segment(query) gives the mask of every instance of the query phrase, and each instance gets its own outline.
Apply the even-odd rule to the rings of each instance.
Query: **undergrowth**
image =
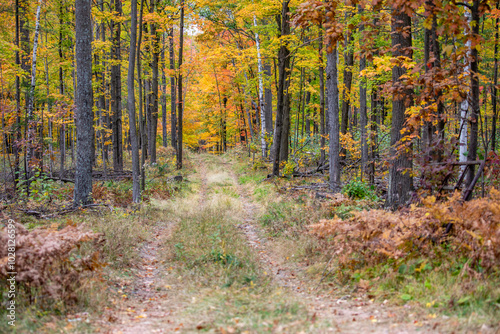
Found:
[[[318,183],[312,178],[306,182],[294,179],[280,179],[272,181],[277,187],[267,181],[262,181],[266,172],[252,171],[247,167],[245,177],[240,177],[239,182],[254,190],[253,196],[262,206],[260,222],[275,239],[275,248],[285,244],[282,257],[286,261],[299,261],[307,265],[306,272],[310,279],[321,281],[324,288],[330,290],[333,286],[344,293],[365,296],[382,302],[386,300],[399,305],[407,304],[432,318],[439,314],[446,316],[458,316],[462,321],[462,327],[475,331],[485,323],[496,328],[500,314],[500,220],[500,194],[493,189],[488,198],[462,203],[457,194],[446,201],[439,202],[433,197],[426,198],[421,205],[395,212],[381,211],[382,202],[374,190],[361,181],[352,181],[344,185],[342,194],[326,195],[325,200],[315,201],[315,191],[289,191],[296,185]],[[245,170],[246,160],[241,160],[234,170]],[[447,227],[452,227],[449,233],[444,233]]]

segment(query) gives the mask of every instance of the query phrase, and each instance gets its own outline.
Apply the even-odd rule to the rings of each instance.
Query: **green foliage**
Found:
[[[19,180],[19,194],[22,199],[27,200],[32,200],[37,202],[41,202],[50,200],[55,191],[58,187],[56,182],[50,179],[44,174],[37,171],[28,181],[24,179]],[[29,186],[29,192],[28,189],[28,184]]]
[[[352,180],[344,186],[341,192],[352,199],[363,199],[378,200],[373,186],[370,186],[363,182],[358,180]]]

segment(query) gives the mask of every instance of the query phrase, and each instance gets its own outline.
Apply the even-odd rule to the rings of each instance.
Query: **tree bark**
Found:
[[[162,81],[162,96],[161,100],[162,110],[162,141],[163,147],[168,147],[167,134],[167,95],[167,85],[165,71],[165,49],[166,48],[162,47],[161,55]],[[163,45],[165,45],[165,37],[166,33],[163,33]]]
[[[31,81],[27,105],[28,105],[27,112],[27,142],[26,155],[27,159],[26,166],[27,170],[26,171],[28,181],[32,177],[31,161],[33,157],[34,153],[35,144],[34,143],[35,139],[34,137],[35,133],[34,124],[34,116],[33,114],[36,82],[37,51],[38,47],[38,39],[40,27],[40,13],[42,2],[43,1],[39,0],[36,17],[36,21],[35,32],[32,56],[32,62]],[[29,187],[29,181],[28,183],[28,189]]]
[[[497,131],[497,119],[498,115],[497,110],[497,96],[498,74],[498,53],[499,31],[499,18],[495,18],[495,35],[494,58],[494,75],[492,89],[492,107],[493,111],[492,120],[492,133],[491,140],[492,150],[496,153]],[[497,2],[496,8],[499,9],[499,2]]]
[[[63,0],[60,0],[59,9],[59,38],[58,43],[59,65],[59,94],[63,97],[65,93],[64,80],[64,70],[61,64],[62,64],[64,60],[63,51],[63,28],[65,20],[64,13],[65,13],[65,9],[63,5]],[[66,146],[66,128],[64,116],[61,121],[59,136],[60,163],[59,172],[59,178],[61,181],[64,177],[65,170]]]
[[[178,143],[177,156],[177,169],[182,169],[183,165],[183,102],[184,104],[183,97],[182,82],[183,78],[182,73],[183,53],[184,33],[184,21],[185,1],[181,0],[180,6],[181,6],[180,20],[179,53],[179,62],[178,67],[179,71],[178,82],[178,97],[179,101],[178,106],[178,134],[177,139]]]
[[[255,30],[255,36],[257,52],[258,62],[258,67],[259,89],[259,106],[261,125],[261,152],[262,158],[266,158],[267,154],[266,133],[266,128],[265,105],[264,97],[263,74],[263,67],[262,63],[260,45],[260,41],[259,34]],[[257,26],[256,17],[254,14],[253,19],[253,23],[255,29]]]
[[[338,83],[337,54],[337,45],[330,45],[331,52],[327,52],[326,81],[326,85],[328,96],[328,109],[330,124],[329,134],[330,138],[329,147],[329,172],[330,176],[329,183],[330,190],[334,192],[339,192],[341,187],[340,143],[340,134],[339,111],[339,96]]]
[[[320,166],[324,164],[326,158],[325,153],[325,147],[326,143],[325,139],[326,135],[325,112],[325,89],[324,78],[323,55],[323,27],[320,27],[319,46],[318,54],[319,62],[319,66],[318,70],[319,74],[320,102],[320,133],[321,137],[320,142],[320,160],[319,164]]]
[[[123,169],[123,158],[122,135],[122,127],[121,108],[122,104],[121,87],[121,22],[113,19],[111,22],[111,26],[113,37],[111,55],[112,62],[111,69],[111,102],[112,124],[113,159],[113,165],[115,170],[119,171]],[[114,10],[120,18],[122,15],[122,9],[121,0],[114,0]]]
[[[149,147],[150,161],[152,164],[156,163],[156,143],[158,119],[158,112],[159,106],[158,102],[159,86],[159,58],[160,54],[159,37],[157,33],[156,23],[150,23],[150,30],[152,38],[152,60],[151,64],[152,76],[150,100],[151,116],[150,136]],[[156,9],[156,0],[151,0],[150,5],[150,13],[153,14]]]
[[[171,104],[171,144],[174,149],[177,150],[177,130],[176,107],[176,80],[174,72],[175,70],[175,64],[174,41],[174,30],[173,25],[169,32],[169,57],[170,73],[171,71],[170,78]]]
[[[16,108],[15,137],[15,141],[13,146],[14,152],[14,179],[13,181],[14,189],[17,190],[17,186],[20,175],[19,161],[20,159],[20,151],[19,147],[21,139],[21,121],[20,112],[21,95],[20,78],[19,74],[16,74],[15,84],[16,88]],[[24,0],[16,0],[15,7],[15,24],[16,28],[15,37],[15,41],[17,48],[15,54],[16,65],[19,66],[21,65],[20,51],[20,9],[21,3],[24,3]]]
[[[289,109],[288,96],[289,75],[290,61],[289,57],[290,53],[286,44],[282,40],[278,55],[279,67],[279,76],[277,97],[278,101],[276,119],[274,132],[272,156],[273,160],[273,175],[279,176],[280,166],[280,162],[283,156],[287,156],[288,142],[288,138],[286,138],[287,131],[285,130],[287,119],[286,121],[287,116],[289,121]],[[280,32],[280,37],[290,35],[290,28],[288,16],[289,14],[289,1],[285,0],[282,4],[282,10],[281,17],[277,17],[281,31]],[[287,154],[282,154],[283,150]]]
[[[93,103],[92,98],[92,69],[91,44],[92,38],[91,15],[91,0],[75,0],[76,42],[77,81],[76,108],[76,115],[75,119],[78,130],[77,135],[77,157],[75,181],[74,196],[74,206],[88,205],[92,200],[91,196],[92,186],[92,136],[93,126],[92,107]]]
[[[470,77],[471,82],[470,91],[471,96],[470,133],[470,138],[467,157],[467,161],[475,161],[477,157],[478,143],[478,127],[480,112],[480,100],[479,77],[479,60],[478,49],[474,47],[471,50]],[[480,18],[479,6],[481,2],[478,0],[473,0],[471,9],[472,29],[472,38],[479,38]],[[468,170],[467,181],[467,188],[472,182],[475,175],[475,165],[471,165]]]
[[[140,185],[139,147],[138,143],[136,123],[135,100],[135,95],[134,78],[136,49],[137,29],[137,0],[131,0],[131,20],[130,43],[129,61],[127,78],[128,98],[127,104],[128,110],[130,130],[130,136],[132,152],[132,166],[133,188],[133,203],[139,203],[141,198]]]
[[[138,73],[137,77],[139,94],[139,118],[141,153],[140,174],[141,172],[141,190],[144,191],[145,189],[145,166],[147,147],[147,137],[145,129],[146,128],[144,123],[145,119],[143,116],[143,105],[144,107],[143,98],[142,84],[141,65],[141,55],[140,51],[142,39],[143,23],[143,16],[144,0],[141,0],[140,12],[139,23],[139,34],[137,46],[137,65]]]
[[[366,165],[368,161],[367,129],[368,122],[367,107],[367,97],[366,80],[360,76],[359,88],[360,90],[360,95],[359,99],[360,103],[360,126],[361,148],[361,180],[363,180],[363,177],[366,172]],[[362,55],[360,57],[359,69],[360,73],[366,68],[366,57]],[[361,24],[358,31],[362,34],[364,30],[364,24]],[[358,6],[358,11],[360,15],[363,15],[363,10],[361,6]]]
[[[406,119],[405,112],[406,108],[411,106],[413,102],[413,90],[405,87],[401,87],[401,76],[406,75],[406,69],[397,63],[392,70],[392,77],[393,85],[397,91],[393,98],[392,106],[391,147],[391,154],[393,158],[389,173],[389,186],[387,197],[386,206],[396,208],[407,203],[410,198],[413,187],[412,167],[411,146],[398,149],[402,139],[407,133],[403,132]],[[396,58],[404,56],[411,59],[412,55],[411,46],[412,48],[411,18],[407,14],[399,12],[399,9],[393,8],[392,13],[391,22],[393,57]]]
[[[467,120],[469,112],[469,101],[472,99],[470,91],[467,95],[466,99],[463,100],[460,106],[460,115],[461,119],[459,137],[459,161],[464,162],[468,160],[467,156],[468,126],[468,122]],[[471,55],[471,42],[469,38],[466,43],[466,48],[468,49],[467,54],[465,58],[464,76],[470,75],[470,66],[469,59]],[[466,7],[465,11],[465,15],[470,27],[472,22],[471,14]],[[464,170],[466,166],[462,166],[461,169]]]

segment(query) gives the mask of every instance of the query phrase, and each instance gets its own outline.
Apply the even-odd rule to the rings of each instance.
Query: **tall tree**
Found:
[[[460,124],[459,145],[460,143],[459,152],[459,161],[463,162],[467,161],[467,155],[468,127],[468,123],[467,119],[469,116],[469,112],[471,96],[470,97],[471,92],[469,91],[466,98],[461,102],[460,107],[460,114],[461,120]],[[467,51],[466,55],[467,55],[464,59],[465,64],[464,71],[464,76],[470,76],[470,67],[471,47],[471,40],[472,39],[468,38],[466,44]],[[467,19],[469,27],[471,26],[472,22],[471,14],[466,7],[465,12],[465,16]],[[466,35],[469,34],[470,36],[468,29],[465,29]],[[466,166],[462,166],[462,170],[464,170]]]
[[[277,96],[278,102],[276,119],[274,131],[272,156],[273,160],[273,175],[279,176],[280,164],[283,156],[282,151],[288,151],[288,132],[283,129],[286,127],[286,118],[289,117],[289,97],[288,92],[290,61],[290,53],[286,41],[281,40],[278,56],[279,67],[279,76]],[[280,37],[286,36],[290,34],[290,28],[288,16],[289,14],[289,1],[286,0],[282,2],[282,8],[281,15],[276,16],[280,29]]]
[[[168,144],[167,137],[167,86],[165,70],[165,47],[161,47],[161,65],[162,87],[162,96],[161,100],[162,110],[162,143],[163,147],[167,147]],[[165,37],[166,33],[163,33],[163,45],[165,45]]]
[[[111,107],[112,119],[111,123],[112,129],[113,155],[113,165],[115,170],[123,170],[123,157],[122,134],[122,119],[121,115],[122,107],[122,97],[121,92],[122,88],[121,79],[121,32],[122,0],[112,0],[114,13],[115,17],[111,21],[111,26],[113,37],[111,55]]]
[[[174,72],[175,72],[175,63],[174,40],[174,27],[172,26],[169,31],[168,40],[169,38],[169,57],[170,79],[170,86],[171,108],[171,144],[174,149],[177,150],[177,128],[176,109],[177,105],[176,96],[176,80]]]
[[[156,142],[158,119],[158,113],[159,105],[158,101],[159,89],[159,58],[160,54],[159,37],[157,30],[157,24],[151,21],[150,25],[152,57],[151,62],[152,79],[151,80],[151,89],[149,98],[150,102],[151,118],[151,125],[149,128],[151,132],[149,138],[149,145],[150,163],[156,163]],[[150,0],[150,14],[155,13],[157,5],[156,0]]]
[[[493,111],[492,120],[492,129],[491,142],[492,150],[496,152],[497,132],[497,120],[498,116],[497,105],[498,97],[497,99],[498,71],[498,54],[499,32],[499,20],[498,16],[495,20],[495,33],[494,56],[494,77],[493,82],[491,87],[492,107]],[[495,8],[498,10],[500,6],[500,4],[498,1]]]
[[[137,132],[136,123],[134,78],[136,50],[137,34],[137,0],[131,0],[131,20],[130,43],[129,61],[127,79],[128,96],[127,105],[128,109],[132,155],[132,165],[133,187],[133,202],[139,203],[141,198],[140,185],[139,179],[140,175],[139,149]]]
[[[319,62],[319,66],[318,73],[319,71],[320,107],[320,133],[321,137],[320,142],[320,166],[325,162],[325,150],[324,148],[326,143],[325,139],[326,135],[325,112],[325,93],[324,76],[323,53],[323,45],[324,43],[323,38],[323,34],[322,29],[324,28],[320,26],[319,46],[318,55]]]
[[[360,89],[359,97],[360,105],[360,126],[361,148],[361,180],[366,172],[366,167],[368,159],[367,129],[368,122],[367,107],[367,97],[366,80],[360,77],[359,89]],[[366,55],[360,55],[359,70],[361,73],[366,67]],[[363,16],[363,8],[359,5],[358,10],[359,14]],[[364,30],[364,24],[361,24],[359,28],[359,32],[362,33]]]
[[[27,180],[32,176],[31,170],[32,158],[34,157],[35,141],[35,135],[34,114],[33,116],[35,95],[36,79],[37,55],[38,45],[38,41],[40,26],[40,13],[42,1],[40,0],[38,4],[36,17],[35,34],[34,39],[32,56],[32,60],[31,83],[29,89],[27,105],[27,137],[26,160],[26,168]],[[28,189],[29,187],[29,181],[28,183]]]
[[[326,82],[326,86],[328,94],[328,110],[330,122],[329,123],[329,134],[330,138],[329,147],[329,161],[330,159],[329,170],[330,175],[329,184],[330,190],[336,192],[340,191],[341,184],[340,145],[339,99],[338,80],[337,57],[338,59],[337,46],[331,43],[327,49]]]
[[[20,170],[19,166],[20,154],[21,128],[21,96],[20,75],[16,74],[15,84],[16,90],[16,111],[15,132],[14,155],[14,189],[17,189],[17,185],[20,175]],[[21,4],[25,0],[16,0],[15,5],[16,5],[15,12],[15,41],[17,49],[15,53],[15,58],[16,66],[21,66],[20,49],[20,12]]]
[[[183,165],[183,106],[184,103],[182,82],[183,78],[182,72],[183,56],[184,30],[185,1],[181,0],[180,7],[180,25],[179,48],[179,62],[178,67],[179,71],[178,78],[178,132],[177,140],[178,142],[177,153],[177,169],[182,169]]]
[[[62,64],[64,60],[63,51],[63,37],[64,15],[65,11],[63,3],[63,0],[60,0],[59,7],[59,35],[58,44],[59,66],[59,94],[63,97],[65,92],[64,87],[64,70]],[[59,178],[62,180],[64,177],[65,168],[66,146],[66,125],[63,119],[60,129],[59,139],[60,153],[60,159]]]
[[[467,161],[474,161],[477,159],[478,141],[478,129],[480,118],[480,98],[479,75],[479,56],[478,49],[475,45],[471,50],[470,75],[470,92],[471,96],[470,121],[470,139],[468,148]],[[480,19],[481,15],[480,10],[480,0],[473,0],[470,7],[471,15],[471,37],[477,41],[480,37],[479,33],[480,31]],[[475,165],[471,165],[468,170],[467,181],[467,185],[471,184],[475,175]]]
[[[76,116],[75,118],[77,130],[77,156],[74,195],[74,206],[79,206],[91,203],[92,179],[92,142],[93,122],[92,105],[93,107],[92,90],[92,58],[91,53],[92,49],[91,0],[75,0],[76,42],[77,87],[76,96]]]
[[[413,186],[411,146],[407,146],[401,147],[401,140],[407,133],[404,128],[406,119],[405,110],[413,104],[413,90],[401,85],[402,80],[401,77],[406,74],[406,70],[403,66],[403,58],[412,59],[412,46],[411,17],[400,8],[393,7],[391,17],[392,54],[396,62],[392,69],[392,80],[395,91],[392,104],[391,151],[393,158],[389,173],[389,187],[387,197],[386,206],[396,208],[401,205],[403,205],[409,200]]]
[[[261,125],[261,152],[262,158],[266,158],[267,154],[267,146],[265,138],[266,136],[266,128],[265,105],[264,95],[263,74],[263,68],[261,54],[260,41],[260,37],[256,29],[255,34],[255,38],[257,51],[258,63],[259,94],[259,106]],[[257,27],[257,22],[255,14],[253,17],[253,23],[255,30]]]

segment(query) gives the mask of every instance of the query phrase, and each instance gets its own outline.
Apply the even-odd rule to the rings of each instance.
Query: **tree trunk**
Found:
[[[166,106],[167,100],[167,85],[165,71],[165,49],[166,48],[162,47],[161,55],[162,81],[162,96],[161,100],[162,110],[162,141],[163,147],[168,147],[167,134],[167,104]],[[163,33],[163,45],[165,45],[165,33]]]
[[[360,103],[360,126],[361,148],[361,180],[363,180],[363,177],[366,172],[366,165],[368,161],[367,129],[368,122],[367,107],[367,99],[366,80],[362,77],[360,77],[359,87],[360,91],[360,95],[359,99]],[[366,68],[366,57],[362,55],[360,57],[359,69],[360,73]],[[361,6],[358,6],[358,11],[360,15],[363,15],[363,10]],[[360,35],[364,30],[364,26],[362,23],[359,28]]]
[[[278,101],[276,119],[274,132],[272,156],[273,160],[273,175],[279,176],[281,158],[286,155],[287,157],[288,142],[288,138],[286,138],[287,131],[285,130],[287,118],[289,122],[289,111],[288,94],[290,59],[289,57],[290,53],[286,44],[282,40],[278,55],[279,66],[279,76],[277,97]],[[282,4],[282,9],[281,18],[278,14],[277,20],[281,29],[280,33],[280,37],[290,35],[289,14],[289,1],[285,0]],[[281,154],[283,150],[287,154]]]
[[[79,206],[89,204],[92,200],[91,196],[92,188],[92,136],[93,126],[92,107],[93,103],[92,98],[92,69],[91,44],[92,38],[91,15],[91,0],[75,0],[76,42],[77,81],[76,104],[76,115],[75,119],[78,130],[77,137],[77,158],[74,193],[74,205]]]
[[[119,17],[116,22],[113,18],[111,21],[111,27],[113,35],[111,54],[112,63],[111,68],[111,102],[112,124],[113,159],[113,165],[115,170],[119,171],[123,169],[122,125],[121,112],[122,99],[121,92],[121,22],[119,21],[122,14],[122,9],[121,0],[114,0],[114,10]]]
[[[134,78],[136,49],[137,29],[137,0],[131,0],[131,20],[130,43],[129,62],[127,78],[128,99],[127,103],[130,129],[130,137],[132,152],[132,165],[133,187],[133,203],[139,203],[141,198],[140,185],[140,180],[139,151],[136,124],[135,97]]]
[[[389,173],[389,186],[387,197],[386,206],[396,208],[407,203],[410,198],[411,192],[413,188],[411,146],[398,149],[402,139],[407,133],[403,131],[406,119],[405,112],[406,108],[411,106],[413,102],[413,93],[412,89],[400,88],[401,76],[406,75],[406,69],[398,64],[395,64],[392,70],[392,75],[393,87],[401,90],[393,98],[392,109],[391,144],[391,154],[393,158]],[[394,58],[403,56],[411,58],[412,52],[411,17],[404,13],[402,13],[397,9],[393,7],[391,30],[393,53]]]
[[[470,133],[470,138],[467,157],[467,161],[475,161],[477,157],[478,143],[478,127],[480,112],[480,107],[479,72],[479,60],[478,49],[474,47],[471,50],[470,77],[471,82],[470,91],[471,96]],[[471,15],[472,38],[479,38],[480,16],[479,10],[480,0],[475,0],[472,2]],[[472,182],[475,175],[475,165],[471,165],[468,170],[467,181],[467,188]]]
[[[492,107],[493,111],[492,120],[492,133],[491,140],[492,150],[496,153],[497,129],[497,116],[498,118],[497,109],[497,96],[498,74],[498,53],[499,31],[499,18],[495,18],[495,35],[494,58],[494,75],[492,89]],[[499,9],[499,2],[497,2],[496,8]]]
[[[139,91],[139,124],[140,128],[141,144],[141,161],[140,165],[141,173],[141,190],[144,191],[145,189],[145,172],[146,150],[147,136],[146,134],[143,113],[143,105],[144,107],[143,98],[142,82],[141,67],[141,58],[140,49],[142,40],[143,22],[143,16],[144,0],[141,0],[140,14],[139,23],[139,34],[137,46],[137,62],[138,74],[137,78]]]
[[[258,62],[258,67],[259,89],[259,106],[261,125],[261,152],[262,158],[266,159],[267,153],[267,146],[265,138],[266,136],[266,128],[265,105],[264,97],[263,74],[263,68],[261,56],[259,35],[256,30],[255,32],[256,46],[257,50]],[[257,25],[256,20],[256,16],[254,14],[253,19],[253,23],[255,29]]]
[[[464,162],[468,160],[467,156],[468,126],[468,120],[467,120],[469,112],[469,102],[472,98],[470,94],[472,92],[468,92],[466,99],[463,100],[460,106],[460,113],[461,120],[459,140],[459,161]],[[464,61],[466,63],[464,69],[464,76],[470,75],[470,66],[469,59],[471,55],[471,42],[469,38],[466,43],[467,52],[467,56]],[[468,9],[466,7],[465,11],[465,15],[470,27],[472,23],[471,15]],[[466,166],[462,166],[462,170],[464,170]]]
[[[330,124],[329,134],[330,138],[329,147],[329,172],[330,176],[329,183],[330,190],[334,192],[339,192],[341,187],[340,144],[339,106],[338,74],[337,65],[337,45],[330,45],[331,52],[327,52],[326,81],[326,87],[328,95],[328,109]]]
[[[53,142],[52,121],[51,112],[52,102],[50,98],[50,76],[48,64],[48,58],[49,57],[45,56],[45,67],[46,91],[47,107],[47,111],[49,116],[48,123],[48,136],[50,141],[49,144],[49,174],[51,178],[53,175]],[[48,27],[47,16],[45,12],[45,26],[46,30],[45,37],[45,45],[49,46],[48,45]],[[43,121],[42,124],[42,133],[40,138],[42,139],[42,146],[43,144]],[[42,152],[42,167],[43,165],[43,150]]]
[[[171,144],[174,149],[177,150],[177,134],[176,103],[176,80],[174,72],[175,70],[175,64],[174,41],[174,30],[173,25],[169,32],[169,54],[170,72],[171,70],[170,79],[171,103]]]
[[[159,58],[160,54],[159,37],[157,31],[156,24],[151,22],[150,27],[152,39],[152,60],[151,67],[152,73],[151,92],[150,96],[151,118],[149,149],[150,161],[152,164],[156,163],[156,143],[158,119],[158,103],[159,85],[158,81],[159,77]],[[150,13],[153,14],[156,9],[156,0],[151,0],[150,5]]]
[[[370,119],[371,124],[370,128],[371,132],[371,158],[369,171],[370,175],[370,183],[374,185],[375,177],[375,164],[377,156],[378,131],[377,123],[377,119],[378,111],[380,103],[378,95],[378,88],[374,85],[372,89],[371,100],[371,121]]]
[[[100,87],[99,105],[100,111],[100,122],[101,128],[100,132],[101,148],[101,156],[103,161],[103,165],[104,177],[107,178],[107,157],[106,133],[107,121],[106,94],[106,77],[105,72],[106,66],[105,57],[102,57],[101,65],[102,69]],[[106,37],[106,26],[105,22],[101,22],[101,41],[105,43]],[[104,9],[104,1],[101,1],[100,6],[102,12]]]
[[[20,151],[19,147],[21,140],[21,122],[20,111],[21,95],[20,78],[19,74],[16,74],[15,84],[16,88],[16,105],[15,140],[13,147],[14,149],[14,179],[13,181],[14,189],[17,190],[17,184],[20,177],[20,167],[19,169]],[[21,3],[24,3],[24,0],[16,0],[15,7],[15,20],[16,28],[15,37],[16,41],[15,41],[17,48],[15,54],[16,65],[19,66],[21,65],[20,52],[20,9]]]
[[[184,8],[185,4],[184,0],[181,0],[180,6],[181,6],[180,20],[179,55],[179,63],[178,67],[179,71],[178,88],[178,97],[179,101],[178,106],[178,134],[177,139],[178,143],[177,156],[177,169],[182,169],[183,165],[183,115],[183,97],[182,82],[183,78],[182,73],[183,53],[184,33]]]
[[[323,27],[320,27],[319,44],[318,56],[319,58],[319,66],[318,73],[319,71],[320,105],[320,133],[321,137],[320,142],[320,160],[319,164],[320,166],[324,164],[326,158],[325,155],[325,147],[326,143],[325,138],[326,134],[325,119],[325,89],[324,78],[323,55]]]
[[[27,120],[27,139],[26,158],[27,156],[26,169],[27,179],[30,179],[32,175],[31,170],[31,161],[33,157],[34,153],[34,149],[36,144],[34,144],[35,139],[34,120],[33,114],[36,82],[37,51],[38,45],[38,39],[40,27],[40,13],[42,2],[42,0],[40,0],[37,8],[36,21],[35,32],[32,56],[32,60],[31,83],[28,97]],[[28,183],[28,189],[29,187],[29,181]]]

